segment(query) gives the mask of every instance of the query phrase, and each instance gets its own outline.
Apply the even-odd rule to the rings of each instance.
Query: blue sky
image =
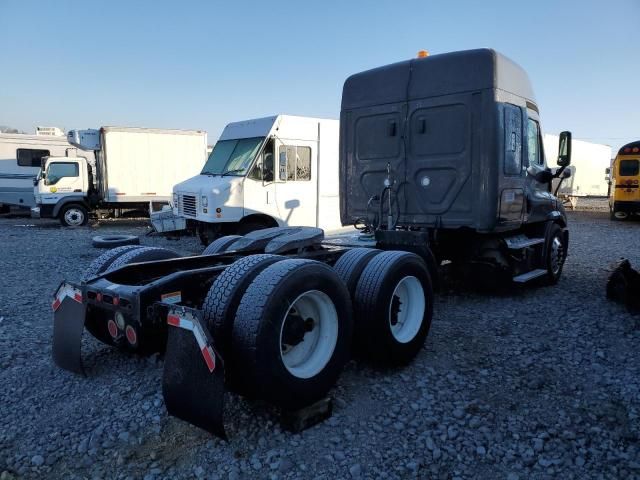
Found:
[[[478,47],[492,47],[512,58],[529,72],[536,92],[546,133],[572,130],[575,137],[617,146],[640,137],[640,0],[490,1],[285,1],[270,2],[226,1],[62,1],[0,0],[0,125],[8,125],[30,132],[38,125],[60,126],[66,129],[119,125],[208,130],[210,143],[214,143],[226,122],[280,113],[338,118],[342,83],[349,74],[412,57],[422,48],[433,54]]]

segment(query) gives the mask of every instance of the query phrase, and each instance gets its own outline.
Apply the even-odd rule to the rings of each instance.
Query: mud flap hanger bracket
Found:
[[[225,376],[223,359],[215,349],[213,340],[203,320],[202,312],[197,309],[157,302],[154,306],[166,312],[166,320],[168,325],[166,350],[163,377],[163,395],[166,407],[169,414],[193,424],[223,439],[227,438],[223,421],[224,398],[225,394],[224,382]]]

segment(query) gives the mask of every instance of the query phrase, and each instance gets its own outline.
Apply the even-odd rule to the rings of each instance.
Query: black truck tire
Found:
[[[231,335],[233,324],[238,306],[247,288],[259,273],[274,263],[287,258],[282,256],[265,254],[258,254],[241,258],[230,265],[218,276],[211,286],[203,303],[203,309],[204,319],[214,339],[217,348],[224,356],[231,341]],[[233,366],[228,363],[227,371]]]
[[[113,271],[123,266],[134,263],[168,259],[180,257],[178,253],[168,249],[156,247],[142,247],[130,251],[119,257],[112,263],[106,271],[107,272]]]
[[[402,365],[411,361],[423,346],[429,331],[433,312],[433,287],[428,269],[423,259],[413,253],[397,251],[386,251],[375,256],[364,269],[356,286],[354,306],[356,320],[355,335],[356,346],[360,352],[374,361],[390,365]]]
[[[119,247],[127,245],[139,245],[140,241],[138,236],[130,235],[97,235],[92,238],[92,245],[97,248],[112,248]]]
[[[310,404],[323,398],[336,381],[348,359],[353,327],[349,294],[344,284],[330,266],[317,261],[301,259],[286,259],[269,266],[256,277],[248,288],[240,303],[232,329],[231,358],[235,371],[242,372],[242,377],[235,382],[240,393],[261,398],[287,410],[294,410]]]
[[[58,215],[59,220],[62,225],[66,227],[77,227],[86,225],[88,221],[88,211],[86,207],[78,203],[70,203],[63,206]]]
[[[564,229],[556,224],[551,224],[547,233],[543,253],[544,267],[547,271],[546,277],[542,277],[547,285],[554,285],[559,281],[567,254],[567,244]]]
[[[381,250],[370,248],[353,248],[342,255],[334,265],[334,269],[339,277],[343,280],[349,292],[353,298],[355,294],[355,290],[359,279],[365,267],[373,257],[382,252]]]
[[[86,281],[101,274],[119,257],[132,250],[134,250],[142,247],[138,245],[128,245],[110,249],[103,253],[94,260],[85,271],[81,278],[82,281]]]
[[[210,255],[223,252],[234,242],[242,236],[239,235],[227,235],[219,238],[210,243],[205,249],[201,255]]]

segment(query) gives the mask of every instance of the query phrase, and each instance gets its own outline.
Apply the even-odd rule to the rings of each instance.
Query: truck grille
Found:
[[[188,195],[181,195],[180,200],[180,211],[184,216],[188,216],[195,217],[197,213],[196,196]]]

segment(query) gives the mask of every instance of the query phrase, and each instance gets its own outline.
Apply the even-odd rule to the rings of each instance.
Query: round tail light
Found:
[[[128,325],[126,326],[125,332],[127,340],[131,345],[135,346],[137,343],[137,335],[135,330],[132,326]]]

